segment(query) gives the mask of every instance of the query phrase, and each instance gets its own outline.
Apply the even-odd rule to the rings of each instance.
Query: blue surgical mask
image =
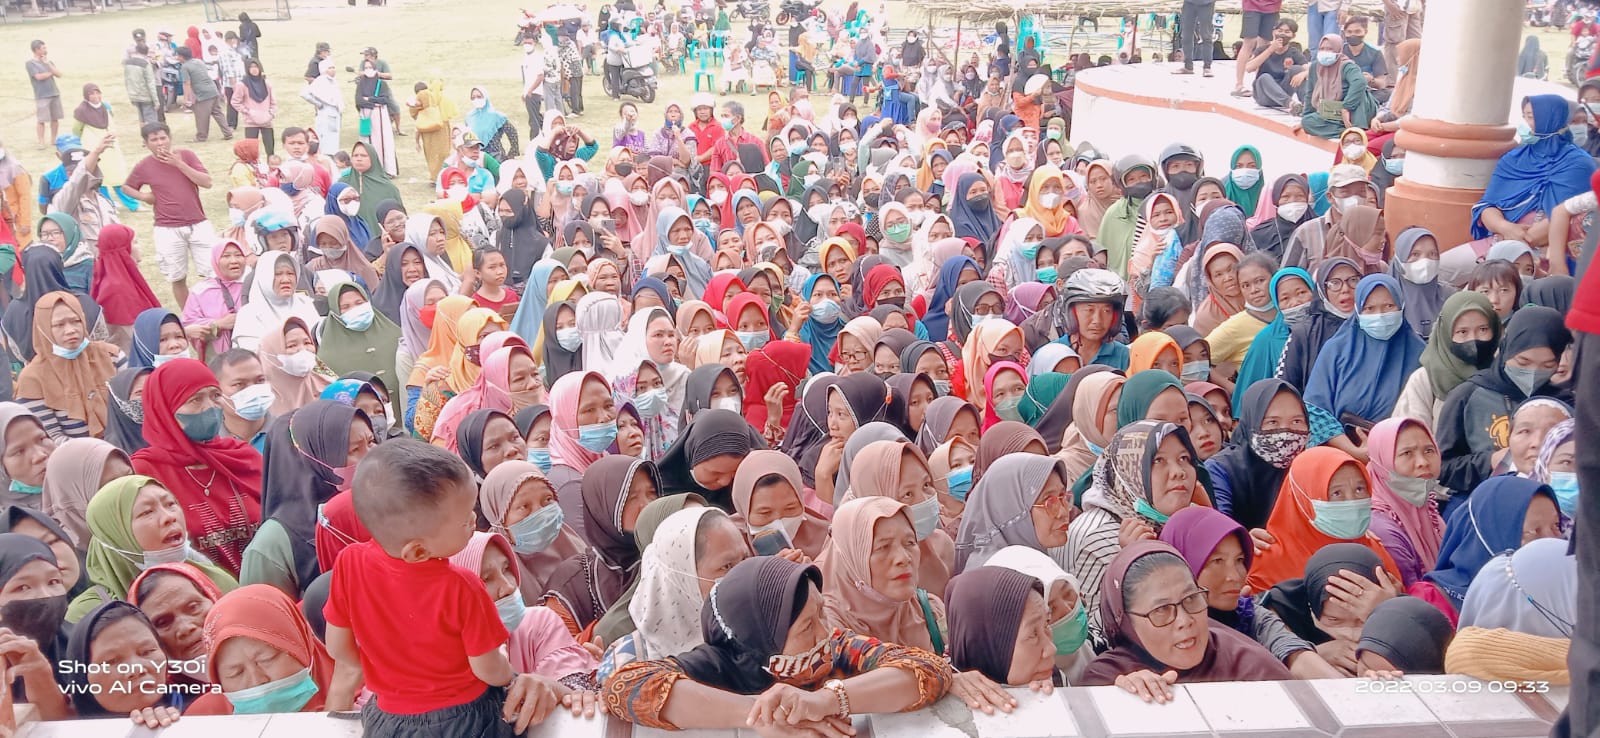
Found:
[[[1086,640],[1088,633],[1088,623],[1087,612],[1080,599],[1071,613],[1051,625],[1051,635],[1058,656],[1069,655],[1077,652]]]
[[[646,418],[654,418],[660,415],[667,407],[668,395],[667,389],[663,387],[636,395],[634,399],[635,408],[639,410],[640,414]]]
[[[189,439],[198,443],[208,442],[218,437],[223,427],[223,414],[220,407],[213,407],[197,413],[176,413],[175,418],[185,434]]]
[[[1325,66],[1332,65],[1338,58],[1338,52],[1322,50],[1318,50],[1316,57],[1317,61],[1320,65]]]
[[[950,496],[963,503],[971,491],[973,466],[950,470],[947,480]]]
[[[1048,284],[1052,284],[1056,282],[1058,278],[1058,269],[1054,266],[1040,267],[1035,270],[1035,277],[1037,282]]]
[[[1190,362],[1185,362],[1181,370],[1181,379],[1185,382],[1190,382],[1205,381],[1209,376],[1211,372],[1211,362],[1203,359]]]
[[[529,448],[527,456],[527,461],[537,466],[543,471],[548,473],[552,465],[552,458],[548,448]]]
[[[66,348],[52,343],[52,353],[57,357],[69,360],[75,360],[81,355],[90,343],[88,339],[81,340],[76,348]]]
[[[1538,137],[1527,124],[1526,122],[1518,123],[1517,132],[1517,141],[1522,144],[1531,144],[1538,140]]]
[[[1576,511],[1579,499],[1579,488],[1576,472],[1559,472],[1551,471],[1549,485],[1554,492],[1559,506],[1563,514],[1570,518],[1575,518]]]
[[[514,632],[524,618],[527,608],[522,598],[520,590],[513,590],[510,594],[496,601],[496,606],[500,619],[508,632]]]
[[[1316,529],[1333,538],[1348,540],[1361,539],[1367,532],[1371,521],[1372,513],[1371,498],[1340,501],[1312,500],[1314,518],[1311,522]]]
[[[512,542],[514,552],[523,555],[530,555],[543,551],[551,545],[558,536],[564,523],[564,512],[559,504],[549,504],[506,528]],[[548,460],[548,449],[536,449],[544,451]]]
[[[788,151],[791,156],[799,156],[805,153],[809,149],[809,145],[804,141],[797,141],[789,144],[788,147]]]
[[[830,299],[825,299],[820,302],[813,305],[812,310],[811,318],[820,323],[830,323],[838,321],[842,313],[842,309],[840,305],[837,301]]]
[[[1396,158],[1394,159],[1384,159],[1384,165],[1385,169],[1391,176],[1401,176],[1403,173],[1405,160],[1402,158]]]
[[[360,332],[364,332],[371,326],[374,319],[374,313],[371,303],[363,303],[344,311],[340,317],[341,322],[351,329]]]
[[[580,426],[579,431],[578,443],[586,449],[595,453],[603,453],[615,442],[618,431],[615,421]]]
[[[909,506],[910,512],[918,542],[927,539],[937,527],[940,521],[940,509],[937,497],[931,495],[925,499]]]
[[[1372,314],[1362,314],[1358,316],[1359,327],[1365,333],[1376,340],[1385,341],[1394,336],[1405,322],[1403,312],[1397,310],[1388,312]]]
[[[298,712],[319,692],[309,666],[289,676],[235,692],[222,692],[233,706],[235,714],[260,714]]]
[[[1141,498],[1135,500],[1135,512],[1140,516],[1159,524],[1165,524],[1168,520],[1170,516],[1161,512],[1147,501]]]
[[[571,195],[575,187],[576,182],[568,180],[570,181],[559,181],[555,184],[557,192],[563,195]]]
[[[1030,260],[1035,259],[1042,245],[1042,241],[1028,241],[1022,243],[1020,250],[1023,256]]]
[[[747,351],[754,351],[764,346],[770,338],[770,331],[735,331],[736,334]]]
[[[13,479],[10,483],[9,490],[14,493],[29,495],[41,495],[43,490],[42,486],[38,486],[26,484],[18,480]]]

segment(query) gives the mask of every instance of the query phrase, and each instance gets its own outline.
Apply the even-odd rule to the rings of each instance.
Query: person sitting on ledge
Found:
[[[1305,101],[1301,121],[1307,135],[1325,139],[1336,139],[1342,131],[1351,127],[1368,128],[1377,111],[1377,104],[1359,67],[1339,51],[1344,41],[1336,34],[1329,34],[1321,39],[1312,63],[1294,79],[1294,85],[1300,89],[1300,98]]]

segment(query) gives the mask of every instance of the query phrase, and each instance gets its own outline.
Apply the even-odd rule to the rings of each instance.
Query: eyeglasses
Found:
[[[863,351],[853,352],[845,352],[841,351],[840,355],[843,360],[850,363],[866,362],[871,355],[867,352]]]
[[[1058,513],[1070,507],[1065,494],[1047,496],[1042,502],[1032,505],[1033,508],[1043,509],[1051,513]]]
[[[1181,605],[1184,611],[1192,615],[1207,611],[1207,596],[1210,591],[1206,588],[1201,588],[1187,595],[1177,602],[1159,606],[1143,613],[1128,611],[1128,614],[1148,619],[1154,627],[1165,627],[1172,624],[1176,620],[1178,609]]]
[[[1361,279],[1360,275],[1343,279],[1329,279],[1323,283],[1324,291],[1332,291],[1340,287],[1347,289],[1354,290],[1358,285]]]

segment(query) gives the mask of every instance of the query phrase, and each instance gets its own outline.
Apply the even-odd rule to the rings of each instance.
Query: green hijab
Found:
[[[81,241],[81,232],[80,227],[76,220],[66,213],[54,212],[43,216],[35,227],[35,235],[39,230],[37,226],[48,220],[54,222],[60,227],[64,234],[66,246],[62,254],[63,261],[70,259],[74,254]]]
[[[1239,206],[1247,217],[1255,214],[1264,186],[1264,177],[1258,179],[1252,187],[1246,188],[1240,188],[1234,182],[1231,174],[1223,176],[1225,198]],[[1236,169],[1238,160],[1242,153],[1249,152],[1254,158],[1257,164],[1257,171],[1261,172],[1262,157],[1256,146],[1244,145],[1235,150],[1229,160],[1231,169]]]
[[[91,499],[86,510],[86,519],[91,534],[87,555],[86,566],[92,586],[70,604],[65,620],[74,624],[92,610],[108,601],[125,599],[134,581],[143,571],[143,550],[137,542],[131,524],[133,508],[140,491],[149,484],[161,486],[160,482],[148,476],[130,475],[114,480],[103,487]],[[224,593],[238,587],[238,582],[225,571],[205,560],[202,555],[191,551],[188,562],[205,574]]]
[[[1151,404],[1159,394],[1169,388],[1176,388],[1182,394],[1183,387],[1179,380],[1171,374],[1163,370],[1151,369],[1132,374],[1124,383],[1117,407],[1117,427],[1121,428],[1140,420],[1144,420]]]
[[[381,158],[369,144],[363,141],[357,141],[350,146],[352,150],[357,146],[365,148],[372,164],[366,173],[358,173],[353,169],[339,181],[355,189],[360,196],[360,207],[356,216],[366,223],[370,232],[375,236],[381,236],[382,226],[377,213],[378,208],[384,201],[392,200],[404,206],[404,201],[398,188],[384,171]],[[367,244],[354,244],[357,249],[364,249]]]
[[[1486,295],[1473,291],[1461,290],[1446,299],[1441,308],[1440,315],[1419,359],[1432,385],[1436,400],[1440,400],[1478,371],[1479,367],[1465,361],[1451,351],[1453,325],[1463,313],[1475,310],[1486,316],[1493,333],[1492,341],[1497,346],[1502,336],[1502,325]]]
[[[1047,412],[1052,404],[1070,382],[1071,374],[1056,372],[1048,372],[1030,377],[1025,394],[1018,408],[1023,422],[1037,429],[1039,422]]]
[[[354,330],[344,323],[337,308],[339,297],[347,291],[356,291],[371,304],[370,297],[365,289],[351,280],[336,282],[328,292],[329,319],[321,322],[317,356],[339,376],[358,371],[369,372],[376,375],[386,387],[400,387],[404,382],[395,376],[395,356],[401,336],[401,328],[374,307],[372,322],[365,331]]]
[[[634,536],[638,549],[642,554],[651,542],[659,526],[671,515],[684,509],[690,503],[707,506],[705,499],[698,494],[688,493],[660,497],[641,510],[636,522]],[[639,585],[636,579],[604,615],[595,627],[594,634],[604,643],[608,645],[637,630],[628,609]]]

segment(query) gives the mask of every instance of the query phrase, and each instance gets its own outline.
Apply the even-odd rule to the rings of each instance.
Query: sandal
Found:
[[[1247,98],[1252,96],[1252,91],[1242,88],[1237,88],[1230,93],[1233,97],[1242,98]]]
[[[1177,75],[1193,75],[1194,73],[1193,68],[1180,68],[1173,71],[1172,74]]]
[[[1214,76],[1211,67],[1205,67],[1202,71],[1202,76],[1206,78],[1210,78]]]

